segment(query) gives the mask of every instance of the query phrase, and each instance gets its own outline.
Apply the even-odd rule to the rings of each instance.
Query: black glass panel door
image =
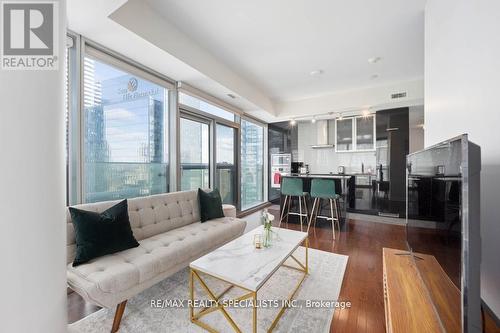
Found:
[[[378,111],[376,120],[377,126],[376,155],[377,164],[376,172],[376,179],[372,181],[372,207],[381,215],[405,217],[406,163],[406,156],[409,151],[409,127],[408,108]]]

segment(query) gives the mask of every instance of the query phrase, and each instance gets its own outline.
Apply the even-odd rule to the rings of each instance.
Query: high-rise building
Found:
[[[242,178],[241,199],[243,207],[249,207],[263,201],[263,161],[264,156],[263,151],[263,129],[262,127],[247,121],[243,120],[241,127],[241,172]]]
[[[84,137],[85,175],[85,200],[89,202],[139,196],[164,192],[167,190],[168,176],[166,141],[167,134],[166,117],[167,90],[149,81],[141,79],[89,58],[84,59],[84,96],[85,116]]]

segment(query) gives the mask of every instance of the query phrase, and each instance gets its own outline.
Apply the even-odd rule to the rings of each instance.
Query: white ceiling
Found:
[[[301,116],[346,109],[373,108],[387,108],[395,104],[389,97],[392,92],[407,91],[409,97],[398,102],[398,106],[420,105],[423,99],[423,13],[425,0],[402,1],[398,0],[255,0],[249,1],[214,0],[67,0],[68,29],[171,78],[188,84],[237,107],[253,116],[269,122]],[[314,78],[308,74],[315,69],[325,70],[323,75]],[[376,64],[369,64],[367,59],[376,56],[383,58]],[[227,93],[237,95],[236,99],[228,98]],[[378,74],[378,79],[369,79],[372,74]]]
[[[274,100],[296,100],[348,90],[381,85],[423,77],[424,13],[425,0],[402,1],[398,0],[261,0],[245,1],[223,0],[146,0],[152,9],[227,66],[263,91]],[[308,73],[321,68],[325,73],[315,78]],[[375,64],[369,64],[367,58],[382,57],[381,61]],[[371,79],[372,74],[377,74],[379,78]]]
[[[224,86],[204,73],[194,68],[184,60],[174,56],[111,19],[111,15],[124,6],[128,5],[133,1],[121,0],[67,0],[67,18],[68,29],[83,36],[141,64],[151,69],[167,76],[177,81],[185,82],[245,111],[260,109],[244,98],[232,99],[227,96],[228,92],[235,94],[231,87]],[[265,112],[260,118],[265,121],[274,121],[273,116]],[[142,21],[137,13],[131,13],[135,21]]]

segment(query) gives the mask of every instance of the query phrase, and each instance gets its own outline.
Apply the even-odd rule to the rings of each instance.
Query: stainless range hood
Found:
[[[315,149],[328,148],[333,148],[334,144],[330,143],[329,138],[329,121],[327,120],[317,120],[315,126],[316,124],[316,131],[317,135],[316,140],[316,144],[311,146],[311,148]]]

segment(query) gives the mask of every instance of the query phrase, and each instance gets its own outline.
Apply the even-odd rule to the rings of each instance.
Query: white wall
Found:
[[[2,234],[0,245],[0,261],[2,265],[0,279],[1,291],[0,304],[2,332],[48,332],[57,333],[66,331],[66,272],[64,174],[64,159],[63,62],[59,71],[0,71],[0,149],[2,156],[0,167],[1,182],[0,191],[0,219]],[[65,0],[60,2],[60,59],[64,59],[65,41]]]
[[[428,0],[426,9],[425,28],[425,144],[429,145],[462,133],[468,133],[471,141],[480,145],[482,150],[481,194],[481,236],[482,240],[481,297],[496,314],[500,316],[500,131],[500,115],[498,99],[500,70],[500,44],[498,35],[500,31],[500,0]]]

